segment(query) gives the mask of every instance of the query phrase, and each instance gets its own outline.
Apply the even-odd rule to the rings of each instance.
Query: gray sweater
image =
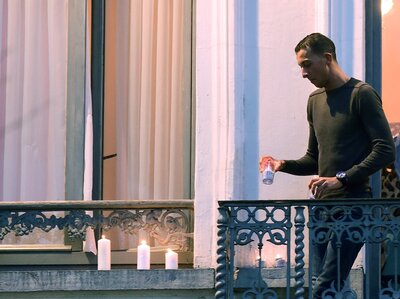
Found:
[[[352,78],[347,83],[336,89],[327,91],[323,88],[314,91],[309,98],[307,108],[307,116],[309,124],[309,139],[307,152],[303,157],[297,160],[286,160],[281,172],[299,175],[308,175],[317,174],[324,177],[334,177],[338,171],[345,171],[349,179],[347,187],[322,194],[321,198],[340,196],[347,197],[357,197],[356,195],[369,190],[369,176],[394,161],[395,157],[395,148],[388,123],[382,108],[382,103],[380,97],[370,85]]]

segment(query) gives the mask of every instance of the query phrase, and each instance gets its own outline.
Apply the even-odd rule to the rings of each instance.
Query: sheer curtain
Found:
[[[0,201],[24,201],[63,200],[65,195],[65,158],[66,122],[65,118],[67,66],[67,0],[50,1],[46,0],[27,1],[23,0],[1,0],[0,5],[0,46],[1,50],[0,63]],[[25,236],[21,242],[34,243],[47,243],[42,237],[35,235],[35,237]],[[50,237],[57,234],[58,230],[53,230],[51,234],[43,234]],[[62,231],[59,242],[63,243]]]
[[[190,47],[191,26],[190,28],[191,1],[183,0],[161,1],[151,0],[142,0],[122,1],[106,1],[108,16],[106,22],[106,110],[111,106],[115,106],[115,115],[106,117],[105,125],[114,127],[115,139],[106,137],[105,143],[115,142],[114,148],[117,153],[115,171],[115,194],[110,196],[116,199],[178,199],[190,197],[190,91],[191,84],[190,71],[191,52]],[[133,238],[119,235],[110,237],[124,248],[132,246],[127,240]],[[105,179],[110,176],[106,170]]]

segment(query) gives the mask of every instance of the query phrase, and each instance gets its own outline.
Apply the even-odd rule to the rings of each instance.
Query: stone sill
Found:
[[[86,270],[49,270],[27,271],[0,271],[0,293],[9,292],[32,292],[55,291],[97,291],[102,290],[106,291],[115,290],[163,290],[214,289],[214,269],[189,269],[167,270],[162,269],[156,270],[145,270],[115,269],[108,271]]]
[[[286,267],[282,268],[261,268],[261,276],[264,281],[268,283],[268,287],[273,288],[279,288],[286,287],[287,281],[287,271]],[[246,288],[253,283],[251,281],[257,281],[258,275],[258,268],[239,268],[236,272],[235,288]],[[356,267],[351,269],[350,274],[350,279],[353,288],[359,289],[363,287],[364,273],[364,269],[360,267]],[[295,269],[291,268],[289,273],[290,277],[290,287],[295,287]],[[304,287],[308,288],[308,277],[309,273],[308,268],[304,268],[304,281]]]
[[[41,270],[0,270],[0,293],[66,291],[146,291],[175,290],[179,291],[192,290],[214,290],[215,284],[215,269],[181,269],[175,270],[155,269],[147,270],[125,269],[113,269],[109,271],[102,271],[82,269],[52,270],[45,269]],[[263,268],[261,272],[263,280],[267,282],[270,288],[281,288],[286,286],[286,269]],[[253,283],[257,276],[258,269],[254,268],[240,268],[236,274],[235,288],[246,288]],[[352,268],[350,276],[352,286],[358,293],[362,291],[363,287],[363,268]],[[291,269],[290,274],[291,278],[290,282],[292,287],[294,287],[294,269]],[[308,269],[305,269],[305,280],[307,281]],[[304,287],[308,287],[306,282]]]

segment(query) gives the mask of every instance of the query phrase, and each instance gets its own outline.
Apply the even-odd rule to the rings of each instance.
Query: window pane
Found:
[[[0,201],[28,201],[63,200],[65,196],[65,183],[66,97],[67,63],[67,1],[41,1],[39,6],[35,1],[16,1],[0,1],[0,45],[1,49],[0,74]],[[16,237],[10,233],[0,244],[31,244],[64,243],[64,232],[55,230],[50,233],[39,232],[28,236]]]
[[[105,86],[104,155],[111,158],[104,160],[104,199],[181,199],[190,197],[190,147],[191,111],[191,0],[161,1],[144,1],[106,1],[106,39]],[[120,248],[125,249],[136,245],[135,237],[118,236],[111,242]]]

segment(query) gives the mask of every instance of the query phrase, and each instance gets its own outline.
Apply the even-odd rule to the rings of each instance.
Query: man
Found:
[[[310,94],[307,106],[307,118],[309,125],[309,138],[307,152],[303,157],[297,160],[278,160],[266,155],[260,161],[260,171],[264,170],[266,164],[269,160],[275,170],[297,175],[312,175],[319,174],[311,179],[309,187],[316,199],[337,198],[372,198],[369,182],[369,176],[393,162],[395,158],[395,151],[390,129],[382,108],[381,100],[379,96],[370,85],[348,76],[341,68],[336,60],[335,45],[329,38],[319,33],[313,33],[301,40],[295,48],[297,62],[301,69],[303,78],[309,79],[318,89]],[[313,267],[316,277],[315,286],[313,290],[313,298],[320,298],[325,290],[329,289],[336,278],[338,267],[336,261],[337,250],[333,244],[323,244],[315,247]],[[362,244],[347,242],[342,245],[341,263],[340,267],[341,279],[346,279]]]

